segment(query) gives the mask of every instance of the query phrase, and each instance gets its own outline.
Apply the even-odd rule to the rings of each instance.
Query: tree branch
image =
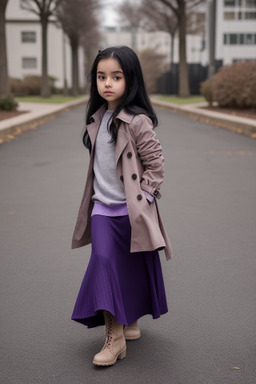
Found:
[[[37,0],[35,0],[35,2],[38,7],[39,11],[35,11],[37,10],[31,5],[29,5],[29,0],[23,0],[21,3],[21,9],[31,12],[37,15],[38,16],[40,16],[40,4],[38,4]]]
[[[170,2],[166,0],[158,0],[159,2],[163,4],[169,8],[174,12],[177,17],[178,15],[178,5],[177,3],[177,8],[175,8],[173,4]],[[179,0],[175,0],[177,1]]]

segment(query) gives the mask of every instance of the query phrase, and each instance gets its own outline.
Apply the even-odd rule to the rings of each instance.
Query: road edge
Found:
[[[153,106],[160,108],[169,109],[175,112],[186,116],[195,120],[203,122],[207,124],[212,124],[221,128],[227,129],[235,133],[244,135],[251,138],[256,139],[256,123],[253,119],[241,118],[237,116],[231,116],[220,113],[210,111],[200,110],[197,106],[193,105],[180,106],[173,103],[166,102],[158,100],[152,96],[151,101]]]

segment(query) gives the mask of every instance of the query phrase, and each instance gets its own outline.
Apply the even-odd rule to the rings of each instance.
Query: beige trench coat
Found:
[[[159,189],[163,181],[164,174],[163,165],[164,161],[160,144],[156,138],[152,126],[151,120],[143,114],[135,116],[129,114],[122,110],[116,118],[120,122],[117,140],[115,148],[115,157],[117,173],[119,179],[125,191],[128,211],[131,228],[131,241],[130,252],[151,251],[164,248],[166,256],[166,259],[170,259],[172,254],[171,246],[159,213],[157,201],[161,196]],[[96,136],[106,107],[102,106],[91,118],[91,123],[86,127],[91,140],[92,147],[85,188],[77,219],[72,241],[72,248],[77,248],[91,243],[91,216],[93,205],[92,199],[93,191],[93,163],[94,157]],[[153,202],[149,205],[144,195],[143,190],[151,194],[154,198]]]

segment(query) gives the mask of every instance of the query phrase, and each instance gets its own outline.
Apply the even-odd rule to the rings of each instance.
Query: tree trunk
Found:
[[[170,67],[172,70],[172,68],[174,61],[174,44],[175,34],[170,33],[171,42],[171,46],[170,49],[171,47],[170,62]]]
[[[5,13],[6,7],[8,0],[2,0],[0,3],[0,96],[7,95],[11,94],[10,93],[10,87],[8,74],[7,55],[6,43],[5,22]]]
[[[183,5],[180,10],[178,18],[179,23],[179,96],[182,97],[187,97],[190,95],[189,84],[188,69],[186,57],[186,18],[185,5],[183,1]]]
[[[215,32],[216,22],[216,0],[214,0],[208,2],[208,38],[209,54],[208,75],[208,79],[209,79],[214,75],[215,71],[215,49],[216,35],[215,37],[216,31]]]
[[[74,96],[78,95],[79,91],[79,78],[78,59],[78,50],[79,46],[78,39],[73,39],[69,42],[71,43],[72,57],[72,95]]]
[[[64,80],[63,89],[63,95],[66,96],[68,95],[67,77],[66,62],[66,44],[64,31],[62,32],[63,34],[63,76]]]
[[[45,98],[49,98],[51,95],[49,82],[48,73],[48,62],[47,41],[47,36],[48,22],[46,18],[41,19],[42,37],[42,77],[41,92],[41,96]]]

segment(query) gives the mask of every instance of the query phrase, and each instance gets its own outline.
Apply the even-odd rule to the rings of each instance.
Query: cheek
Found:
[[[98,92],[101,90],[101,84],[98,80],[96,83]]]
[[[126,88],[126,86],[125,81],[122,85],[122,91],[124,95]]]

